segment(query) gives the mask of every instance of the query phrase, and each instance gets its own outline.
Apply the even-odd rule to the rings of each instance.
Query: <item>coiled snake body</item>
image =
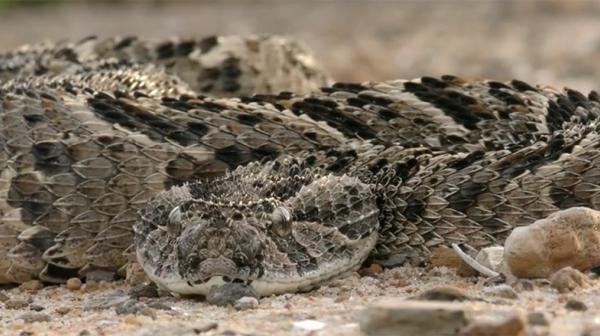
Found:
[[[277,37],[220,37],[194,41],[173,41],[154,44],[136,39],[89,39],[79,42],[27,47],[0,57],[0,75],[5,81],[0,92],[0,256],[0,282],[21,282],[34,278],[59,282],[70,276],[84,276],[89,269],[120,270],[134,255],[151,279],[172,292],[205,294],[212,285],[229,282],[245,282],[263,295],[307,289],[357,268],[368,257],[387,265],[426,262],[433,247],[458,242],[478,248],[502,242],[514,226],[525,225],[565,207],[580,206],[596,207],[600,200],[600,154],[596,119],[600,113],[600,100],[595,91],[586,96],[574,90],[535,86],[516,80],[506,83],[448,77],[374,83],[328,85],[328,77],[301,46]]]

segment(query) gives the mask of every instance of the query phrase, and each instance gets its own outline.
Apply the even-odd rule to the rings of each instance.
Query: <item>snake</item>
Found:
[[[150,280],[174,294],[207,294],[215,285],[242,284],[263,295],[309,290],[358,269],[367,259],[388,266],[427,263],[434,248],[451,244],[464,244],[476,249],[501,244],[516,226],[527,225],[559,210],[576,206],[598,207],[600,200],[600,136],[597,119],[600,114],[600,97],[595,90],[586,95],[570,88],[561,89],[514,80],[508,82],[443,75],[406,80],[354,83],[334,82],[304,46],[283,37],[215,36],[198,40],[175,39],[155,42],[133,37],[103,38],[91,37],[76,42],[42,43],[6,52],[0,56],[0,253],[0,283],[19,283],[34,279],[57,283],[99,269],[124,275],[129,264],[138,262]]]

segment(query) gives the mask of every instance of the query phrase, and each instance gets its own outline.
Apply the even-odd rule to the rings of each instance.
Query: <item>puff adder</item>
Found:
[[[327,75],[292,61],[283,68],[293,67],[304,83],[300,89],[295,76],[286,92],[270,93],[260,84],[236,97],[208,97],[190,78],[198,78],[193,69],[179,73],[155,58],[108,59],[101,57],[69,63],[69,71],[28,73],[31,64],[52,64],[56,54],[41,47],[20,58],[14,53],[5,55],[13,72],[0,91],[0,256],[0,282],[20,282],[39,277],[47,281],[61,281],[72,275],[84,276],[89,269],[120,270],[134,254],[150,278],[172,292],[205,294],[213,284],[244,282],[264,295],[305,290],[356,269],[367,257],[388,265],[426,262],[432,248],[448,243],[463,243],[478,248],[502,242],[514,226],[525,225],[563,208],[582,205],[596,208],[600,200],[600,137],[596,121],[600,111],[600,99],[595,92],[585,95],[570,89],[559,90],[518,81],[465,80],[454,76],[356,84],[340,83],[327,86]],[[291,73],[273,66],[264,71]]]

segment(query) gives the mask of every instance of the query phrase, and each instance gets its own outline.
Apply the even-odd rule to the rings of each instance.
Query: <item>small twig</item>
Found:
[[[466,253],[462,251],[458,244],[452,244],[451,246],[455,252],[464,262],[477,271],[483,275],[490,277],[496,277],[500,274],[484,266],[478,262]]]

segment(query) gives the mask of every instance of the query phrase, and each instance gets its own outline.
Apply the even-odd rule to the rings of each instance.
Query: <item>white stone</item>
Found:
[[[312,320],[307,320],[297,321],[293,322],[293,324],[294,328],[306,331],[318,331],[324,328],[326,325],[325,323],[317,320]]]

